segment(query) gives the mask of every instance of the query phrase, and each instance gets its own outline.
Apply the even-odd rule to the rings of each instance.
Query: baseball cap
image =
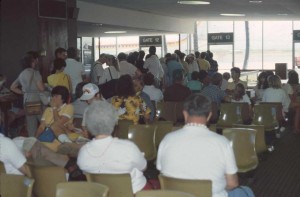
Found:
[[[98,92],[99,94],[99,89],[97,85],[91,83],[87,83],[89,84],[84,85],[82,89],[83,90],[83,94],[80,98],[80,100],[87,100],[92,99]]]

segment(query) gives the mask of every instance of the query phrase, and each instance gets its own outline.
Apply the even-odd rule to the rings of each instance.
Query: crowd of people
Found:
[[[237,195],[243,197],[243,192],[252,194],[250,189],[238,187],[237,169],[233,152],[228,141],[224,137],[209,131],[206,125],[211,115],[211,103],[214,102],[219,108],[222,102],[247,102],[250,109],[254,102],[281,102],[283,106],[283,112],[288,113],[291,101],[295,101],[298,91],[299,80],[296,71],[290,71],[288,83],[282,87],[280,78],[272,72],[263,72],[259,74],[254,97],[250,97],[246,94],[247,82],[240,80],[241,72],[239,68],[233,67],[230,73],[226,72],[222,75],[218,71],[218,62],[213,59],[213,53],[209,51],[187,55],[178,50],[167,54],[162,58],[158,58],[155,47],[151,46],[145,58],[145,51],[133,52],[128,55],[120,52],[117,57],[107,54],[100,54],[99,58],[91,68],[91,72],[87,76],[84,67],[77,59],[77,49],[72,47],[68,49],[58,48],[55,52],[51,73],[47,78],[47,84],[42,81],[42,77],[38,70],[38,53],[31,51],[25,54],[21,61],[23,70],[9,88],[15,93],[23,96],[24,107],[29,102],[40,102],[43,107],[43,112],[39,114],[25,114],[28,138],[18,137],[12,140],[0,133],[0,161],[4,163],[7,173],[22,174],[28,174],[24,165],[29,160],[38,165],[56,165],[64,167],[68,170],[73,180],[83,179],[82,171],[92,173],[130,173],[132,180],[132,186],[134,193],[144,189],[152,189],[142,172],[147,168],[147,162],[137,146],[131,142],[113,137],[114,128],[119,120],[128,120],[135,124],[147,124],[156,121],[155,117],[156,103],[162,101],[168,101],[185,102],[183,112],[185,124],[183,128],[166,136],[159,147],[157,161],[157,168],[164,175],[178,178],[193,179],[209,179],[213,182],[213,197],[230,196]],[[55,140],[59,142],[62,151],[56,152],[43,145],[41,136],[46,132],[52,132]],[[83,139],[91,139],[91,141],[81,144],[76,144],[70,136],[75,133]],[[2,88],[5,77],[0,75],[0,90],[10,91]],[[79,126],[74,124],[74,119],[82,120]]]

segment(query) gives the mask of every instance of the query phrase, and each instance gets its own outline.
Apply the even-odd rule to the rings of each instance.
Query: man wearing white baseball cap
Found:
[[[98,100],[102,100],[102,97],[99,89],[98,86],[92,83],[87,83],[89,84],[84,85],[82,89],[83,90],[83,94],[80,98],[80,100],[87,102],[89,106],[93,101]],[[83,116],[82,123],[81,125],[84,132],[87,133],[86,120],[86,113],[88,109],[88,107],[86,107]]]

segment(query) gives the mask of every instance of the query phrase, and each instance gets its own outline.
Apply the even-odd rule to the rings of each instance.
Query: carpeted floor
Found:
[[[275,141],[274,145],[275,149],[273,152],[265,154],[257,169],[253,173],[251,178],[246,181],[241,178],[241,182],[245,183],[252,188],[256,196],[257,197],[300,197],[300,134],[294,134],[292,131],[286,130],[281,138]]]

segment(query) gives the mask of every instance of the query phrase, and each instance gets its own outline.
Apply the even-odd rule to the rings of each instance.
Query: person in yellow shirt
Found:
[[[66,74],[63,72],[66,66],[66,63],[64,59],[62,59],[58,58],[60,59],[55,59],[53,65],[54,63],[54,67],[55,73],[48,76],[47,80],[50,87],[53,88],[57,86],[63,86],[67,88],[69,92],[72,92],[71,88],[72,88],[70,81],[70,77]]]
[[[73,104],[69,104],[70,100],[70,94],[67,88],[63,86],[57,86],[55,87],[54,87],[51,93],[52,97],[50,103],[50,107],[46,108],[42,116],[40,125],[36,133],[36,137],[38,138],[42,133],[44,131],[48,128],[50,128],[54,133],[60,142],[71,142],[67,135],[69,131],[68,126],[72,125],[74,109],[72,105]]]

